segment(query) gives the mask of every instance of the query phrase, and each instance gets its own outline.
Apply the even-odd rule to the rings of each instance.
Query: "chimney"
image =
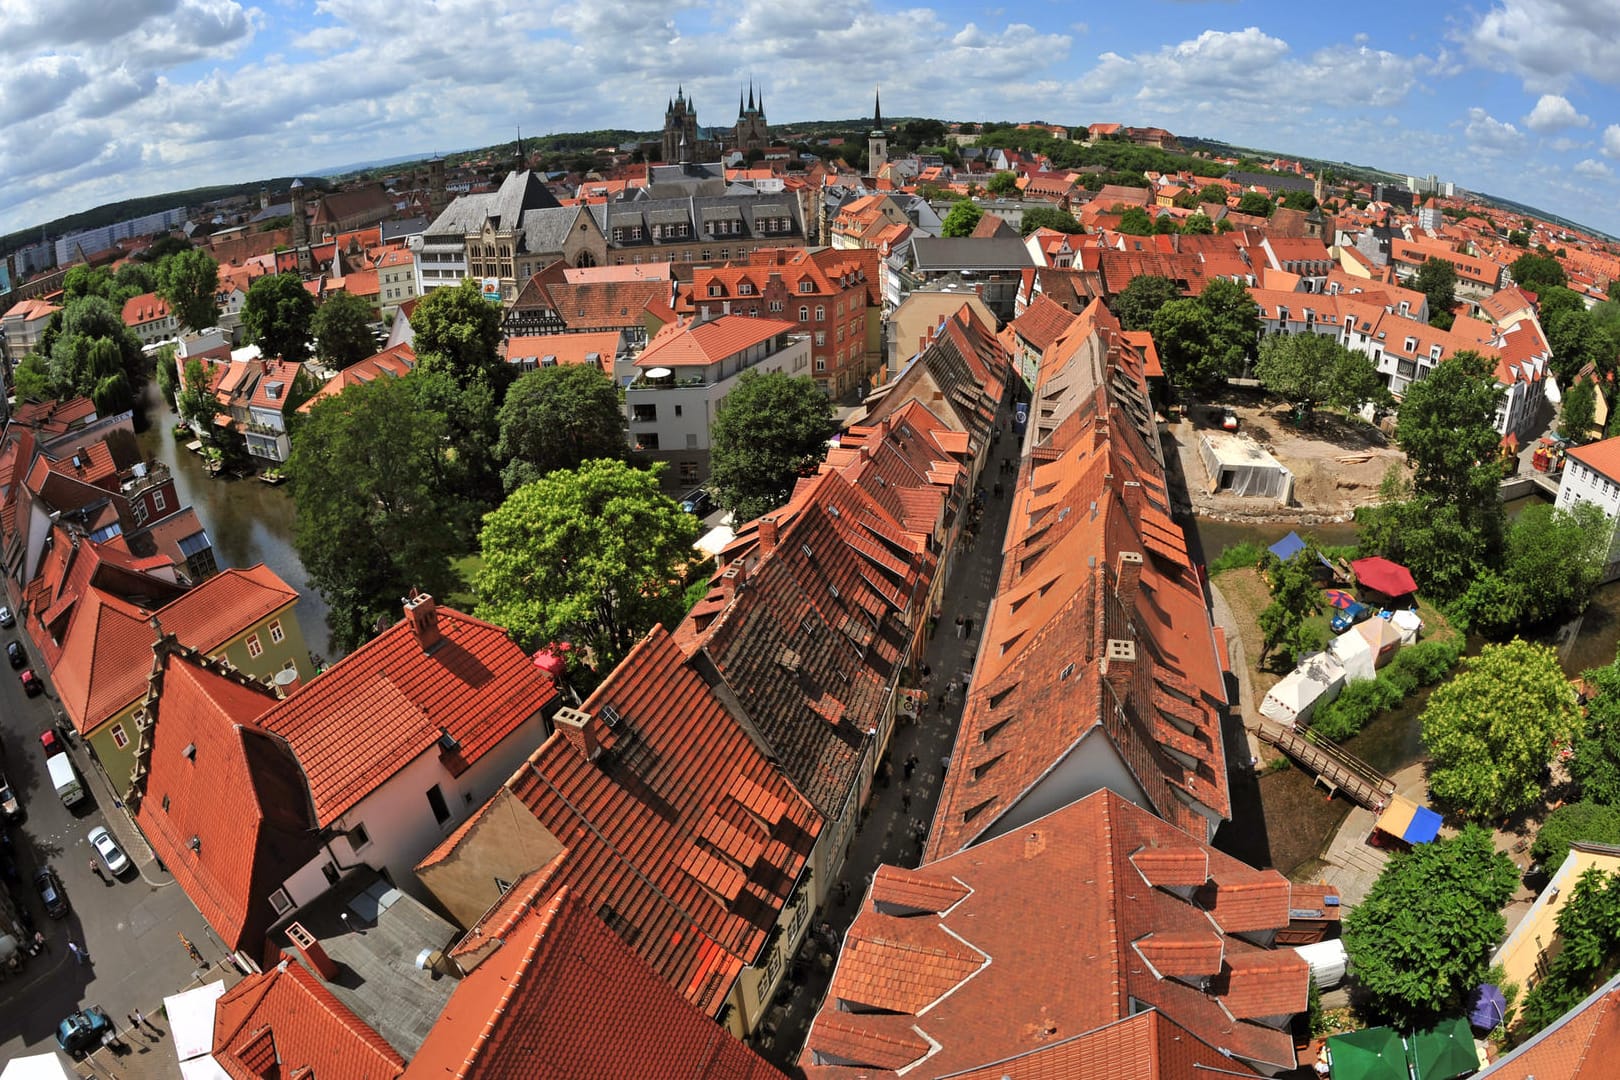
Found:
[[[554,729],[576,748],[587,761],[594,761],[600,756],[601,750],[595,719],[590,713],[571,707],[564,707],[558,711],[553,719]]]
[[[1136,663],[1136,652],[1134,642],[1129,640],[1109,639],[1106,644],[1101,670],[1105,678],[1114,689],[1117,696],[1122,699],[1127,695]]]
[[[336,981],[340,974],[339,966],[326,952],[320,942],[299,923],[295,921],[287,925],[286,932],[289,939],[309,964],[324,981],[331,982]]]
[[[1144,501],[1144,494],[1141,482],[1128,480],[1123,482],[1121,489],[1121,497],[1132,519],[1139,519]]]
[[[404,601],[404,613],[413,630],[424,653],[430,653],[444,640],[438,625],[436,603],[430,593],[414,593]]]
[[[1135,605],[1143,562],[1142,554],[1132,551],[1123,551],[1118,554],[1116,569],[1115,591],[1120,604],[1129,612]]]
[[[775,548],[777,541],[777,521],[774,515],[761,517],[759,524],[760,549],[762,555],[770,554]]]

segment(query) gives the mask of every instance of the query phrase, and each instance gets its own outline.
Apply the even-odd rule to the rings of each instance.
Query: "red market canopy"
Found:
[[[1353,561],[1350,566],[1359,584],[1390,597],[1403,596],[1418,591],[1408,568],[1381,557],[1369,557]]]

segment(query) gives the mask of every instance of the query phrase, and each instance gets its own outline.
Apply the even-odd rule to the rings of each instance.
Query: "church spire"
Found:
[[[880,88],[875,88],[873,129],[879,131],[883,130],[883,123],[881,114],[880,93]]]
[[[525,170],[525,158],[523,150],[523,143],[521,133],[521,126],[517,124],[516,161],[516,166],[515,171],[520,173]]]
[[[753,83],[750,79],[747,108],[749,113],[752,113],[755,109]]]
[[[738,115],[739,119],[743,118],[746,114],[744,104],[744,95],[743,90],[739,87],[739,104]]]

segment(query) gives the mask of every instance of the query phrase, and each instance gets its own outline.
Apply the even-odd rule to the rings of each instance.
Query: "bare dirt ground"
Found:
[[[1288,404],[1253,396],[1236,394],[1221,403],[1194,406],[1178,424],[1169,425],[1167,431],[1179,457],[1194,512],[1229,520],[1322,522],[1348,520],[1357,507],[1376,500],[1379,486],[1391,464],[1404,465],[1404,456],[1389,438],[1370,425],[1323,411],[1316,412],[1308,429],[1295,428]],[[1286,507],[1269,498],[1207,493],[1208,476],[1197,451],[1201,433],[1220,429],[1222,413],[1228,409],[1238,414],[1239,433],[1250,437],[1294,473],[1293,503]]]

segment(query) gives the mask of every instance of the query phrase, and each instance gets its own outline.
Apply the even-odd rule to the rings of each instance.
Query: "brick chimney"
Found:
[[[289,939],[314,970],[324,981],[333,982],[340,976],[340,967],[326,952],[320,942],[299,923],[295,921],[287,925],[286,932]]]
[[[1143,561],[1141,554],[1133,551],[1121,551],[1117,556],[1115,590],[1120,604],[1129,611],[1135,607]]]
[[[1102,673],[1121,700],[1127,695],[1136,664],[1136,649],[1133,641],[1117,639],[1108,639],[1101,667]]]
[[[1133,519],[1139,518],[1144,504],[1144,493],[1142,485],[1139,481],[1128,480],[1123,482],[1120,492],[1122,501]]]
[[[424,653],[430,653],[444,640],[438,624],[436,602],[430,593],[414,593],[404,601],[404,613]]]
[[[559,710],[553,719],[554,728],[588,761],[593,761],[600,756],[601,748],[595,719],[591,714],[580,709],[566,707]]]
[[[777,521],[774,515],[770,515],[761,518],[759,522],[759,530],[760,550],[762,555],[770,554],[775,548],[777,541]]]

